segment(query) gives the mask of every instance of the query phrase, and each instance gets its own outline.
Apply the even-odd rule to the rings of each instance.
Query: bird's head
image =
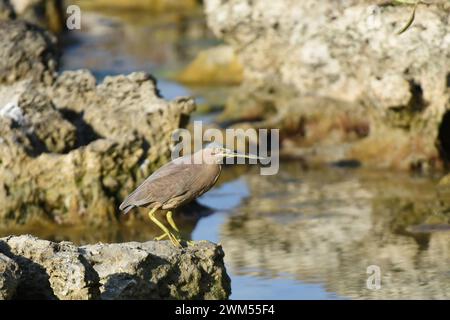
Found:
[[[264,159],[255,155],[249,155],[238,153],[236,153],[229,149],[225,148],[219,144],[214,142],[209,144],[202,150],[206,159],[212,159],[216,163],[222,163],[223,159],[226,158],[237,158],[260,159]]]

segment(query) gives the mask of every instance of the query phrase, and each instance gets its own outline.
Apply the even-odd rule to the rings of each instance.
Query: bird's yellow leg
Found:
[[[179,236],[180,232],[179,229],[176,225],[173,219],[173,215],[172,211],[168,211],[166,215],[166,218],[169,224],[177,233],[179,240],[181,237]],[[189,245],[193,245],[195,243],[192,241],[188,240],[185,242]]]
[[[159,236],[154,238],[156,241],[162,240],[163,239],[168,236],[165,232],[164,234],[163,234]]]
[[[166,215],[166,218],[169,224],[175,231],[179,233],[180,232],[173,219],[172,215],[173,215],[172,211],[168,211]]]
[[[148,214],[150,219],[164,232],[163,236],[167,235],[171,241],[175,246],[181,246],[180,242],[179,241],[176,236],[167,229],[154,215],[157,209],[158,208],[153,208]],[[157,237],[160,238],[162,237]]]

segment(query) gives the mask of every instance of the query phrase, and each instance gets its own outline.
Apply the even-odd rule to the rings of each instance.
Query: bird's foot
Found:
[[[185,241],[188,246],[194,246],[195,244],[196,243],[192,240],[187,240]]]
[[[165,233],[159,236],[154,238],[155,241],[159,241],[163,239],[168,236],[167,233]]]
[[[172,243],[177,247],[181,247],[181,242],[180,244],[179,236],[176,236],[165,227],[154,215],[156,208],[153,208],[149,213],[149,218],[165,233],[157,238],[160,240],[167,236]]]
[[[191,240],[186,240],[182,239],[177,235],[173,235],[175,234],[171,235],[175,238],[175,241],[178,241],[179,245],[173,243],[178,246],[182,246],[182,244],[186,244],[186,246],[191,246],[195,245],[195,242]],[[154,238],[155,241],[159,241],[162,240],[167,237],[173,242],[170,236],[166,233]]]
[[[181,244],[181,239],[176,235],[172,233],[165,233],[159,236],[154,238],[154,240],[158,241],[162,240],[167,237],[175,246],[179,247],[183,246]]]
[[[170,233],[168,234],[169,238],[174,246],[178,247],[182,247],[180,240],[180,238],[172,233]]]

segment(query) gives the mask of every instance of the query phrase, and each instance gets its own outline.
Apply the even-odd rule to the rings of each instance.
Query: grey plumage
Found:
[[[191,161],[187,165],[185,160],[191,160],[194,155],[189,155],[170,162],[157,170],[151,175],[135,190],[123,201],[119,208],[125,214],[135,207],[140,207],[168,209],[174,209],[193,200],[207,191],[214,185],[221,172],[221,165],[217,163],[209,163],[195,164]],[[207,158],[204,149],[198,152],[203,152]]]

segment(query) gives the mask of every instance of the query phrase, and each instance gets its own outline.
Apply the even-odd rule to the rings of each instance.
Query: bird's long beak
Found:
[[[264,160],[267,158],[257,156],[255,155],[250,154],[250,155],[243,154],[239,153],[229,152],[225,154],[225,157],[230,158],[236,157],[239,158],[244,158],[253,159]]]

